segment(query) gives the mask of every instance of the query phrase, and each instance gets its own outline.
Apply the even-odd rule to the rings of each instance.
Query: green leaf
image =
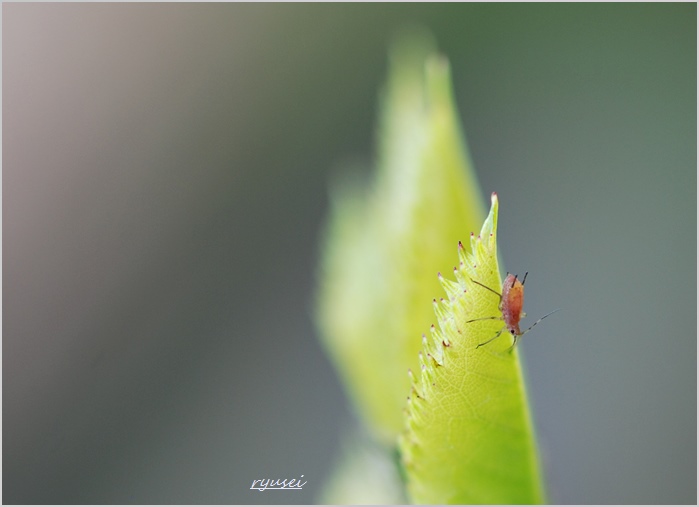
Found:
[[[406,370],[417,368],[422,333],[435,320],[429,303],[440,289],[436,273],[453,268],[453,246],[483,222],[485,209],[465,145],[451,88],[449,65],[444,58],[433,54],[433,43],[428,36],[412,34],[402,38],[391,52],[388,84],[382,96],[377,173],[368,190],[356,181],[338,183],[331,191],[332,208],[324,242],[317,310],[317,318],[323,342],[340,373],[359,416],[376,437],[391,446],[403,428],[405,400],[411,386]]]
[[[506,333],[483,347],[476,347],[491,338],[504,326],[501,320],[466,321],[483,317],[500,316],[498,295],[472,282],[476,281],[499,292],[502,286],[498,264],[497,245],[498,199],[493,193],[491,210],[478,237],[471,237],[469,253],[459,244],[459,267],[454,272],[455,280],[441,278],[446,297],[434,305],[439,324],[425,340],[408,403],[406,430],[401,437],[402,458],[408,481],[409,494],[415,503],[446,504],[516,504],[543,503],[543,495],[536,448],[517,349],[509,352],[513,337]]]

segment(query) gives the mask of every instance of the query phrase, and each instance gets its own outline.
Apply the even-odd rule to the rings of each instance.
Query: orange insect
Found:
[[[483,343],[478,344],[476,348],[487,344],[499,337],[506,330],[512,334],[514,340],[509,352],[513,349],[520,338],[545,318],[561,309],[557,309],[543,316],[523,332],[520,330],[519,321],[527,315],[523,310],[524,294],[524,285],[528,271],[520,283],[516,275],[508,274],[503,284],[502,294],[483,284],[475,280],[471,279],[472,282],[494,293],[501,299],[498,307],[502,314],[501,316],[488,317],[473,319],[466,322],[467,323],[484,320],[502,320],[505,324],[503,327],[495,336]]]

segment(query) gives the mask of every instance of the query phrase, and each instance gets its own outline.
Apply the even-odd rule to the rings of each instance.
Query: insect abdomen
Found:
[[[510,274],[506,278],[503,284],[502,299],[502,309],[503,319],[509,331],[513,331],[517,334],[520,335],[519,322],[522,316],[524,293],[524,288],[522,284],[514,275]]]

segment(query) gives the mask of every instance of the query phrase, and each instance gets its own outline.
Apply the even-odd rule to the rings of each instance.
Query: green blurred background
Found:
[[[532,318],[563,307],[521,343],[552,503],[697,503],[696,494],[696,230],[696,4],[560,4],[303,4],[3,4],[3,503],[312,503],[321,491],[338,452],[342,431],[354,424],[341,385],[319,345],[311,316],[319,234],[328,208],[327,182],[344,167],[372,168],[377,94],[385,76],[388,44],[400,26],[428,27],[451,62],[458,104],[484,197],[497,190],[501,199],[499,242],[506,269],[529,273],[526,310]],[[252,492],[253,479],[301,476],[309,482],[301,492]]]

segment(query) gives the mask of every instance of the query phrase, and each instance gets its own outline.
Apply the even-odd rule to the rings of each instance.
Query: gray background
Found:
[[[385,76],[387,44],[399,26],[416,22],[430,29],[452,63],[457,100],[485,198],[495,190],[501,198],[500,245],[507,270],[529,273],[526,311],[533,317],[563,307],[521,343],[553,503],[696,503],[696,4],[679,4],[253,5],[196,4],[3,4],[3,502],[7,503],[307,503],[315,500],[339,446],[341,430],[353,424],[343,391],[319,346],[311,317],[318,234],[327,210],[326,183],[342,162],[372,164],[377,92]],[[302,492],[250,493],[252,479],[304,475],[309,482]]]

